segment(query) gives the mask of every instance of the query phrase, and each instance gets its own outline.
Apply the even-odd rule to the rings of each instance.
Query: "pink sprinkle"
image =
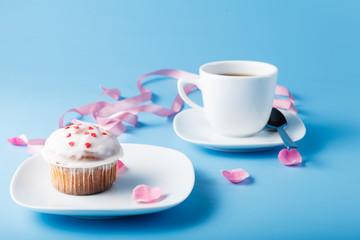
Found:
[[[247,172],[240,168],[236,169],[230,170],[229,171],[225,170],[221,170],[221,172],[226,179],[233,183],[238,183],[243,180],[249,177],[249,174]]]
[[[72,123],[71,123],[67,126],[72,126],[74,124]]]
[[[93,130],[94,128],[90,126],[89,125],[89,130]]]
[[[106,132],[102,132],[102,135],[107,135],[107,133]]]
[[[96,133],[91,133],[92,138],[93,137],[96,137]]]
[[[72,128],[76,129],[79,129],[79,126],[75,126]]]
[[[91,144],[89,143],[85,143],[85,147],[88,148],[92,147],[91,146]]]
[[[160,198],[162,194],[162,190],[161,187],[156,187],[151,189],[149,186],[141,184],[143,185],[141,185],[136,186],[133,190],[133,200],[134,200],[141,203],[149,203],[154,202]]]
[[[87,131],[85,131],[84,134],[87,135],[90,133]]]
[[[296,149],[292,149],[288,150],[289,149],[284,149],[280,151],[278,157],[279,161],[285,165],[290,166],[296,165],[301,163],[302,162],[302,158],[300,154]]]
[[[71,127],[67,126],[66,125],[65,129],[69,129]]]
[[[74,146],[74,142],[70,142],[68,143],[70,146]]]
[[[66,137],[70,137],[71,135],[71,134],[70,132],[67,136],[66,134]]]

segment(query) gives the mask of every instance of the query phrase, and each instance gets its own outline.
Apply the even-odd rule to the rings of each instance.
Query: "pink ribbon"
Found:
[[[137,113],[146,112],[151,113],[163,117],[168,117],[178,112],[182,109],[184,102],[179,95],[176,96],[170,109],[159,105],[144,103],[151,101],[152,92],[142,86],[143,79],[153,75],[160,75],[176,79],[181,78],[199,78],[199,75],[183,71],[170,69],[163,69],[142,75],[137,81],[137,86],[141,94],[132,97],[120,100],[121,92],[115,88],[110,89],[102,87],[103,91],[98,99],[104,95],[107,95],[118,101],[114,103],[103,101],[98,101],[79,107],[70,109],[61,116],[59,122],[59,128],[64,127],[64,118],[67,113],[71,112],[75,112],[83,116],[91,114],[99,126],[110,131],[117,136],[121,135],[126,129],[124,122],[132,126],[136,126],[138,121]],[[276,88],[275,94],[286,98],[279,99],[275,98],[273,105],[274,107],[288,110],[296,114],[297,110],[293,104],[295,100],[286,87],[277,85]],[[46,139],[34,139],[26,142],[18,138],[7,139],[11,143],[18,146],[27,144],[28,148],[28,153],[33,154],[39,152],[44,144]],[[186,94],[197,88],[192,84],[187,84],[184,89]],[[82,122],[76,119],[75,118],[72,122]]]
[[[273,107],[282,109],[287,110],[295,114],[297,114],[297,110],[294,105],[295,99],[291,93],[289,92],[287,88],[283,86],[277,85],[276,88],[275,93],[276,94],[274,95],[288,97],[284,99],[275,98],[273,103]]]
[[[42,148],[45,143],[46,139],[35,139],[27,140],[26,136],[24,135],[23,135],[19,137],[8,138],[7,140],[12,144],[18,146],[26,146],[27,144],[27,152],[32,155],[37,153],[41,151]]]

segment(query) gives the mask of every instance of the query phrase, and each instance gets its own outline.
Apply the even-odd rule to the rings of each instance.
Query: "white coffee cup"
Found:
[[[235,137],[249,137],[261,131],[265,126],[270,116],[275,91],[278,69],[273,65],[266,63],[254,61],[220,61],[218,62],[213,62],[202,65],[199,70],[200,75],[200,79],[192,79],[180,78],[178,81],[178,90],[181,97],[188,105],[203,112],[213,129],[221,135]],[[192,101],[184,92],[184,85],[188,83],[194,84],[202,91],[203,107],[202,107]]]

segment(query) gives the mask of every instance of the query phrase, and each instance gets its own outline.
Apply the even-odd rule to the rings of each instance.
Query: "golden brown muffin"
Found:
[[[123,155],[123,151],[115,136],[108,132],[92,124],[83,123],[81,124],[72,124],[64,128],[59,129],[50,135],[45,144],[42,154],[43,158],[48,161],[50,166],[51,180],[52,184],[58,191],[69,194],[76,195],[85,195],[92,194],[104,191],[110,188],[115,181],[116,177],[117,161]]]

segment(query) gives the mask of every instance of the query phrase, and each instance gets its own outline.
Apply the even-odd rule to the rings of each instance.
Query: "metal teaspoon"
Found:
[[[298,146],[293,142],[284,129],[287,125],[287,122],[285,117],[278,109],[274,108],[273,107],[271,112],[270,117],[266,126],[271,129],[276,130],[278,131],[285,145],[288,149],[297,148]]]

